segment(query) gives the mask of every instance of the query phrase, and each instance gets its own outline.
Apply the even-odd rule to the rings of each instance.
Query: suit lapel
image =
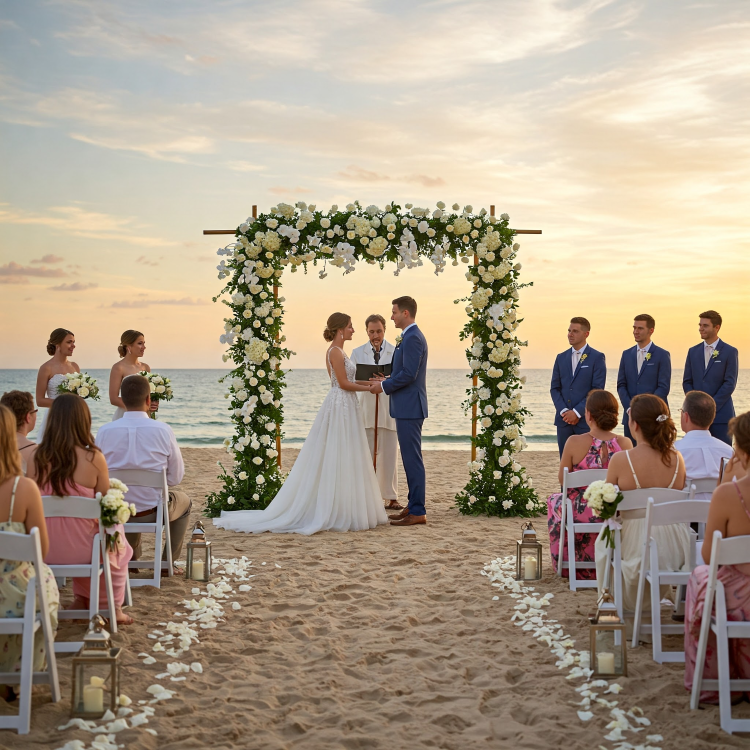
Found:
[[[581,368],[583,361],[583,357],[588,355],[588,347],[586,347],[582,353],[581,357],[579,358],[578,363],[572,377],[572,381],[574,381],[578,374]],[[568,354],[570,358],[570,351],[569,349]]]

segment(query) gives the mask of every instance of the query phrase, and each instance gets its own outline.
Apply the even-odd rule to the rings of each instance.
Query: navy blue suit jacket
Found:
[[[705,365],[704,344],[701,343],[689,349],[685,365],[683,381],[683,388],[685,393],[694,390],[702,391],[712,396],[716,403],[716,415],[714,423],[725,424],[735,415],[732,394],[736,387],[739,366],[738,361],[738,350],[719,339],[715,351],[718,355],[710,358],[707,368]]]
[[[627,410],[630,406],[630,402],[635,395],[647,393],[658,396],[667,402],[670,389],[671,377],[671,358],[669,352],[652,343],[648,352],[651,356],[644,362],[639,374],[637,366],[637,346],[633,346],[623,352],[620,363],[617,384],[617,389],[623,408],[623,424],[627,424],[628,420]]]
[[[567,349],[556,357],[553,372],[550,391],[555,408],[555,425],[562,426],[566,424],[560,413],[563,409],[576,410],[585,424],[585,404],[588,393],[593,389],[604,389],[606,381],[606,368],[605,355],[587,345],[574,374],[572,373],[571,358],[571,348]]]
[[[382,383],[383,391],[390,396],[389,414],[396,419],[424,419],[428,417],[426,378],[428,351],[427,340],[415,324],[406,331],[401,342],[396,348],[393,355],[391,376]]]

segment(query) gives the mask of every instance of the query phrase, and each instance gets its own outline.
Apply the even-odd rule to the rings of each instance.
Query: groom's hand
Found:
[[[374,394],[378,394],[383,392],[381,381],[371,382],[369,388],[370,392]]]

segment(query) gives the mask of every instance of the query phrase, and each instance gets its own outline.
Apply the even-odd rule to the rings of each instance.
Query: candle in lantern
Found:
[[[602,674],[615,674],[615,660],[614,653],[608,652],[597,654],[597,671]]]
[[[92,685],[84,686],[83,691],[83,697],[84,711],[88,713],[96,713],[103,714],[104,710],[104,692],[101,686]]]
[[[536,579],[537,575],[537,561],[535,557],[530,556],[526,556],[524,560],[524,578],[528,580],[532,580]]]
[[[192,575],[193,579],[198,580],[202,580],[205,576],[205,570],[204,561],[200,560],[194,560],[192,566]]]

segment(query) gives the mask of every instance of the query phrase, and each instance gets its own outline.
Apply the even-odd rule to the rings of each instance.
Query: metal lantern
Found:
[[[537,540],[536,533],[531,522],[527,520],[522,527],[522,536],[520,540],[517,540],[516,561],[516,580],[528,581],[529,580],[540,580],[542,577],[542,546]]]
[[[199,520],[193,529],[191,539],[187,544],[187,562],[186,577],[192,580],[208,582],[211,574],[211,542],[206,539],[205,529]]]
[[[627,675],[626,630],[625,624],[619,615],[609,591],[605,587],[598,602],[597,614],[589,618],[590,624],[590,667],[593,671],[592,679],[601,678],[610,679]]]
[[[105,621],[98,613],[90,621],[87,633],[84,637],[82,649],[72,658],[72,687],[71,716],[87,719],[97,719],[102,717],[107,710],[117,712],[120,690],[119,677],[121,648],[112,646],[109,632],[105,628]]]

